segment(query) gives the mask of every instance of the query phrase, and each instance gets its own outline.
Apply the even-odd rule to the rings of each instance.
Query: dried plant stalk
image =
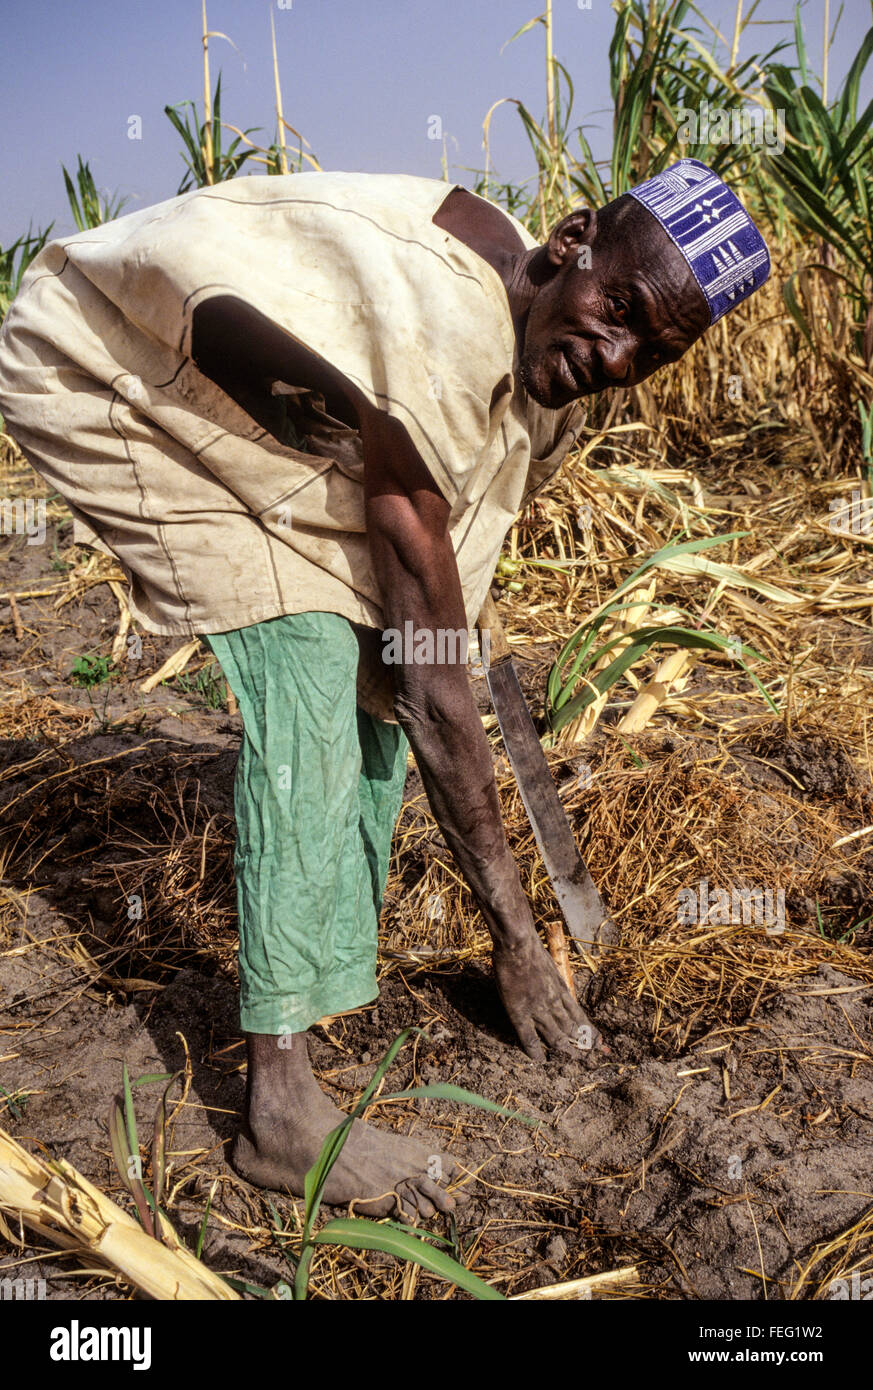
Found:
[[[0,1128],[0,1233],[13,1243],[21,1243],[12,1227],[24,1225],[48,1242],[65,1249],[75,1250],[119,1273],[136,1288],[159,1300],[236,1300],[240,1297],[226,1281],[205,1267],[181,1243],[165,1218],[161,1223],[164,1244],[148,1235],[131,1215],[122,1210],[71,1165],[63,1159],[47,1161],[31,1154]]]

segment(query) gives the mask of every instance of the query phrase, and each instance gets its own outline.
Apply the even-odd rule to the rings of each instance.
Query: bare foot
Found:
[[[290,1035],[290,1047],[280,1048],[276,1036],[248,1034],[249,1063],[246,1120],[233,1148],[230,1162],[239,1175],[255,1185],[275,1189],[289,1189],[296,1195],[303,1196],[305,1175],[317,1159],[327,1134],[346,1117],[319,1088],[309,1065],[305,1034]],[[454,1160],[422,1143],[375,1129],[356,1119],[330,1175],[323,1195],[326,1203],[343,1207],[354,1201],[356,1214],[374,1217],[398,1213],[408,1219],[431,1217],[435,1211],[453,1211],[457,1201],[438,1184],[458,1174]]]

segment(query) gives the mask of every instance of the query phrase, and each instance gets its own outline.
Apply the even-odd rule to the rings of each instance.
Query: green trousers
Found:
[[[236,838],[234,861],[240,938],[239,965],[242,1031],[273,1035],[302,1031],[321,1018],[371,1001],[378,993],[376,966],[378,920],[388,869],[392,837],[402,799],[409,745],[400,727],[371,717],[356,704],[357,640],[349,621],[333,613],[310,612],[276,618],[228,632],[204,635],[237,699],[244,727],[234,783]]]

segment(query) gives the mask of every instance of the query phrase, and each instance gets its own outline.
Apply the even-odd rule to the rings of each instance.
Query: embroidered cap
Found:
[[[735,194],[709,167],[696,159],[686,158],[628,191],[653,214],[684,256],[708,303],[712,324],[763,285],[770,274],[770,257],[760,232]]]

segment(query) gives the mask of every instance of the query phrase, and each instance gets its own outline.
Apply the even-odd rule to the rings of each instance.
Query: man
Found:
[[[247,1112],[232,1155],[236,1169],[254,1183],[302,1192],[305,1173],[339,1115],[310,1072],[305,1032],[318,1018],[366,1003],[376,996],[376,927],[410,744],[440,828],[477,901],[491,935],[497,988],[522,1045],[531,1058],[570,1045],[585,1020],[541,944],[503,830],[489,751],[466,675],[460,663],[380,663],[380,633],[412,623],[414,633],[457,632],[475,624],[507,529],[525,500],[554,473],[582,428],[581,398],[612,386],[631,386],[682,355],[713,321],[766,280],[770,264],[760,235],[732,192],[704,165],[688,159],[603,208],[574,210],[539,247],[516,220],[462,188],[417,178],[343,174],[248,178],[191,193],[47,247],[32,264],[0,336],[0,410],[34,468],[69,501],[79,538],[115,555],[130,574],[132,615],[154,633],[202,634],[215,651],[240,704],[244,728],[235,786],[242,1023],[248,1046]],[[429,1215],[455,1201],[432,1175],[453,1170],[421,1146],[356,1122],[327,1188],[325,1199],[375,1214]]]

